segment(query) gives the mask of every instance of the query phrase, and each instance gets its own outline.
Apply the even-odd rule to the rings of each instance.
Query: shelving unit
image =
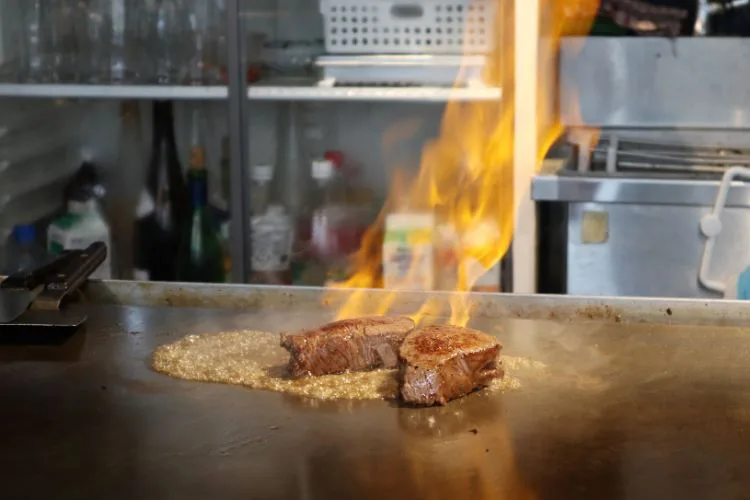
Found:
[[[229,92],[227,86],[176,86],[154,85],[101,85],[79,84],[28,84],[0,83],[0,97],[41,98],[66,98],[122,100],[126,99],[155,100],[224,100],[228,98]]]
[[[248,88],[248,98],[252,100],[269,100],[284,101],[288,100],[305,101],[396,101],[419,102],[445,102],[453,100],[460,101],[490,101],[502,99],[502,89],[491,87],[462,88],[420,87],[331,87],[307,85],[258,84]]]
[[[247,274],[246,264],[251,244],[242,235],[249,225],[245,208],[249,205],[247,171],[248,166],[247,136],[250,129],[247,125],[258,117],[247,103],[309,101],[347,103],[433,103],[437,106],[450,102],[499,102],[506,96],[502,88],[483,85],[475,79],[462,86],[451,87],[438,82],[401,86],[382,85],[367,83],[360,85],[333,84],[330,80],[315,81],[310,79],[271,79],[248,85],[244,64],[248,39],[248,22],[256,22],[254,30],[284,37],[284,33],[314,39],[322,33],[317,33],[316,21],[303,16],[306,23],[299,29],[290,27],[287,19],[295,14],[285,9],[283,21],[269,21],[281,4],[270,0],[262,5],[252,3],[255,15],[249,15],[242,7],[250,4],[241,0],[226,0],[227,26],[226,31],[228,82],[225,86],[102,85],[74,84],[34,84],[0,83],[0,97],[17,98],[83,99],[100,100],[169,100],[226,102],[227,108],[232,177],[232,212],[240,214],[243,220],[233,221],[232,261],[238,263],[234,281],[241,281]],[[515,27],[516,38],[516,74],[523,79],[516,82],[515,104],[518,117],[516,125],[525,129],[536,126],[536,102],[535,91],[538,68],[529,62],[539,59],[539,29],[529,16],[539,16],[539,0],[516,1]],[[536,153],[536,141],[529,138],[533,133],[516,136],[516,190],[529,179]],[[514,244],[514,251],[524,255],[533,254],[533,237],[521,234]],[[437,67],[447,59],[416,55],[415,59],[423,58],[420,70],[409,69],[412,80],[416,71]],[[515,275],[516,284],[525,283],[520,289],[528,292],[533,273],[522,272]],[[520,204],[520,221],[533,222],[532,207],[524,202]],[[462,58],[460,66],[465,69],[467,61],[475,60]],[[392,58],[392,56],[372,55],[371,58]],[[525,200],[523,191],[516,194]],[[345,61],[338,69],[347,68]],[[520,163],[527,167],[518,171]]]
[[[502,99],[502,89],[493,87],[459,88],[425,87],[330,87],[280,82],[269,82],[249,86],[247,93],[249,100],[290,101],[380,101],[435,102],[460,101],[489,101]],[[78,84],[16,84],[0,83],[0,97],[39,98],[103,99],[118,100],[132,99],[145,100],[226,100],[230,93],[226,86],[171,86],[149,85],[100,85]]]

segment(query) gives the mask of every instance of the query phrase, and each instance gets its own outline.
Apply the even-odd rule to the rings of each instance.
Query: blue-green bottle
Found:
[[[217,283],[225,281],[225,271],[223,250],[215,217],[208,203],[208,177],[206,169],[205,152],[200,136],[200,118],[196,110],[193,122],[194,129],[190,152],[190,160],[187,178],[190,201],[189,216],[183,226],[181,243],[178,251],[177,268],[177,281],[188,282]]]

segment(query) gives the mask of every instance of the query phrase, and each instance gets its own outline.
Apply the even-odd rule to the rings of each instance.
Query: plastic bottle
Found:
[[[273,178],[274,168],[272,165],[257,165],[253,167],[251,177],[251,214],[257,216],[265,214],[270,204],[271,186],[271,182]]]
[[[251,227],[252,241],[251,282],[257,284],[282,285],[291,284],[292,280],[291,271],[291,254],[293,241],[292,220],[282,205],[269,205],[265,213],[258,215],[254,215],[251,219]]]
[[[350,217],[347,211],[345,186],[337,178],[337,172],[333,162],[328,159],[320,159],[312,161],[311,172],[313,186],[309,195],[309,201],[301,215],[298,232],[299,242],[296,258],[296,283],[303,285],[324,285],[328,281],[339,281],[345,278],[348,271],[348,255],[353,251],[349,243],[351,230],[349,225]]]
[[[326,159],[313,161],[311,172],[314,184],[311,200],[312,204],[311,223],[311,232],[310,237],[313,256],[321,260],[326,260],[338,252],[337,243],[334,232],[337,214],[337,203],[335,186],[335,171],[333,162]]]
[[[81,193],[69,202],[67,214],[54,220],[48,228],[48,250],[50,254],[58,255],[65,250],[71,250],[84,249],[94,242],[102,241],[111,249],[111,230],[103,215],[93,194]],[[107,258],[91,276],[95,279],[112,279],[112,266],[109,251]]]
[[[0,274],[9,275],[16,272],[32,270],[42,264],[46,259],[46,253],[43,247],[36,242],[37,234],[35,226],[29,224],[15,226],[6,246],[4,250],[4,260]]]
[[[376,214],[374,203],[374,195],[370,189],[361,184],[357,176],[357,168],[349,162],[343,152],[333,150],[325,152],[324,158],[332,162],[334,167],[333,191],[336,201],[345,206],[339,230],[339,245],[342,253],[353,254],[359,249],[363,237],[368,227],[373,221]]]

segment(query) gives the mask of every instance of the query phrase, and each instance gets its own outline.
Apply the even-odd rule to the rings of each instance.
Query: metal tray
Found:
[[[324,292],[314,289],[92,282],[85,291],[88,329],[59,348],[0,348],[2,468],[5,474],[4,495],[9,498],[53,496],[57,498],[606,498],[735,498],[750,490],[750,309],[744,303],[684,300],[612,299],[472,294],[473,326],[501,337],[507,355],[527,357],[547,365],[544,371],[519,374],[521,389],[504,393],[476,393],[441,408],[409,409],[390,401],[324,402],[237,387],[179,381],[151,372],[148,361],[153,348],[187,334],[248,328],[277,332],[327,320],[347,291]],[[426,294],[404,293],[396,301],[404,312],[424,302]],[[432,294],[436,303],[447,305],[450,294]],[[366,303],[374,302],[384,292],[366,291]]]

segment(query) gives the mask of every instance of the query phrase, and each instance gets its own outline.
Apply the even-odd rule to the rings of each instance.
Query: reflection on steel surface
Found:
[[[564,124],[572,126],[581,125],[608,127],[677,127],[739,129],[750,127],[750,94],[746,83],[750,77],[750,66],[736,64],[750,59],[750,40],[743,38],[675,38],[592,37],[587,39],[565,39],[561,45],[560,76],[560,93],[561,113]],[[575,96],[582,98],[579,106]]]
[[[740,498],[750,487],[750,441],[745,431],[750,421],[750,341],[746,326],[721,326],[717,323],[749,324],[746,304],[701,301],[482,296],[486,304],[471,326],[492,333],[502,330],[506,351],[543,362],[548,369],[524,378],[522,390],[502,394],[477,392],[444,408],[409,409],[381,401],[322,401],[215,384],[194,384],[162,376],[149,370],[148,359],[154,348],[187,335],[247,328],[275,332],[324,321],[329,314],[318,306],[319,290],[265,291],[269,309],[213,309],[88,305],[89,329],[78,359],[41,363],[39,350],[19,350],[15,354],[26,362],[0,364],[3,442],[4,494],[7,498],[36,497],[100,498],[107,495],[136,498],[464,498],[686,498]],[[217,292],[208,287],[184,285],[182,300]],[[251,287],[224,287],[226,298],[257,294]],[[151,292],[165,297],[178,288],[155,284]],[[124,297],[119,283],[97,283]],[[547,320],[512,319],[524,312]],[[624,322],[655,319],[661,314],[661,324]],[[44,353],[49,361],[62,354],[54,350]],[[709,327],[686,324],[693,320],[713,324]],[[293,305],[280,306],[283,293]]]

